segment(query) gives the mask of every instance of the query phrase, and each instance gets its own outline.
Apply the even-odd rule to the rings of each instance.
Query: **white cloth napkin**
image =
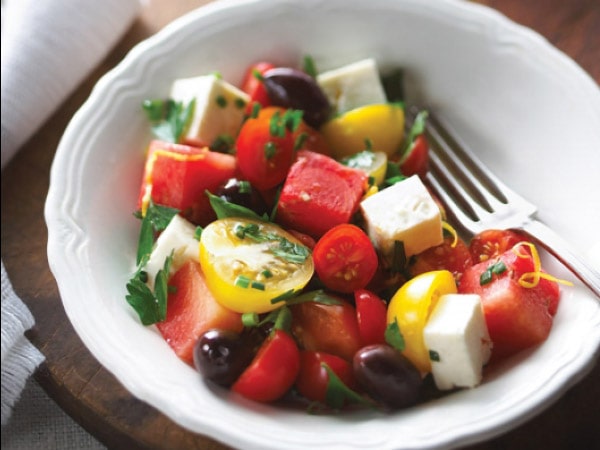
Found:
[[[3,172],[5,166],[23,144],[29,139],[120,39],[140,10],[140,0],[2,0],[1,73],[1,165]],[[13,407],[30,375],[43,360],[43,355],[24,337],[24,332],[33,326],[34,320],[30,312],[14,291],[2,262],[1,375],[1,420],[3,425],[8,421]]]

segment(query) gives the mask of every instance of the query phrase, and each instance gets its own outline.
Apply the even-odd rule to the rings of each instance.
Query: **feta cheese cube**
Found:
[[[364,199],[361,203],[361,211],[365,219],[368,235],[385,258],[389,258],[393,255],[395,239],[403,242],[406,256],[414,255],[443,242],[441,215],[439,207],[417,175],[414,175]]]
[[[173,252],[173,258],[171,266],[171,275],[175,272],[187,261],[191,259],[199,262],[199,241],[194,237],[196,226],[179,215],[175,215],[166,228],[162,231],[155,244],[149,259],[144,269],[148,275],[148,286],[153,287],[157,272],[163,268],[166,258]]]
[[[173,83],[170,96],[173,100],[183,102],[187,105],[191,100],[195,98],[195,107],[193,117],[185,137],[209,146],[220,136],[225,135],[235,138],[238,133],[244,119],[246,108],[250,98],[246,93],[214,75],[207,75],[192,78],[178,79]]]
[[[424,341],[432,356],[432,374],[437,387],[442,390],[457,388],[473,388],[482,382],[482,367],[489,360],[491,353],[491,342],[484,316],[479,295],[473,294],[446,294],[441,296],[432,312],[424,329]]]
[[[336,114],[340,114],[359,107],[371,104],[387,103],[387,101],[384,89],[380,79],[379,72],[375,60],[370,58],[363,60],[332,70],[324,72],[318,75],[316,79],[329,101]]]

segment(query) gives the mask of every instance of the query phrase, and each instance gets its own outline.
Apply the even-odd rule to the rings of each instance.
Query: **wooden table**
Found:
[[[133,45],[154,33],[173,19],[190,10],[209,2],[200,0],[153,0],[145,6],[142,14],[114,50],[29,141],[2,174],[2,257],[15,289],[36,317],[36,326],[27,336],[46,355],[46,361],[35,374],[36,380],[57,403],[89,432],[110,448],[145,449],[224,449],[222,445],[211,439],[188,432],[149,406],[134,398],[91,355],[75,333],[63,310],[56,285],[48,266],[46,255],[47,233],[43,215],[43,208],[49,182],[49,169],[60,138],[71,117],[88,96],[95,82],[107,71],[116,65]],[[526,423],[490,441],[475,445],[469,448],[484,450],[508,448],[523,449],[579,449],[596,447],[600,440],[600,365],[596,364],[594,370],[545,411]],[[596,0],[483,0],[478,2],[496,8],[515,21],[536,30],[557,47],[569,55],[600,84],[600,2]]]

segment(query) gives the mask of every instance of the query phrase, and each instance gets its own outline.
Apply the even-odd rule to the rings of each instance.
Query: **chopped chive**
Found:
[[[275,156],[276,150],[277,149],[275,144],[271,141],[270,141],[265,144],[264,149],[265,157],[268,161],[269,160]]]
[[[227,105],[227,99],[223,96],[222,95],[218,95],[216,98],[217,105],[222,108],[226,107]]]
[[[242,109],[246,106],[246,102],[242,99],[240,98],[236,98],[234,101],[235,108]]]
[[[245,327],[254,327],[259,325],[260,321],[258,314],[253,312],[247,312],[249,313],[244,313],[241,318],[242,322]]]
[[[303,68],[305,73],[314,78],[316,77],[318,72],[317,71],[316,66],[312,57],[308,55],[306,55],[303,60]]]
[[[271,271],[267,269],[266,269],[261,273],[265,278],[269,278],[273,277],[273,275]]]
[[[256,281],[252,281],[250,286],[251,288],[264,291],[265,289],[265,284],[261,282]]]
[[[194,234],[194,239],[198,241],[200,240],[203,229],[201,226],[197,226],[195,229]]]
[[[308,137],[308,133],[303,132],[298,135],[295,140],[293,149],[296,151],[301,149],[306,141]]]
[[[258,102],[253,102],[251,111],[250,116],[250,118],[256,118],[261,108],[261,104]]]
[[[235,280],[234,284],[237,286],[244,288],[248,288],[250,286],[251,280],[247,277],[243,275],[239,275]]]
[[[440,357],[439,353],[434,350],[429,350],[429,356],[430,360],[436,362],[440,362]]]

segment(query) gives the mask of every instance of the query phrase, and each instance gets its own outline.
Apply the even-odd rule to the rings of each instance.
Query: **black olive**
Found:
[[[415,404],[419,400],[422,380],[419,370],[407,358],[398,351],[388,345],[382,344],[365,346],[355,354],[353,361],[353,368],[356,379],[359,384],[369,396],[386,407],[392,409],[401,409]]]
[[[277,67],[266,71],[263,75],[263,82],[271,102],[275,106],[300,110],[304,111],[303,120],[309,125],[315,128],[319,128],[329,117],[330,113],[330,107],[328,99],[314,78],[299,70],[285,67]]]
[[[193,355],[195,368],[201,373],[203,377],[219,385],[227,387],[232,385],[251,362],[254,357],[263,338],[260,333],[252,332],[247,332],[240,334],[230,330],[213,329],[204,333],[195,344]]]

